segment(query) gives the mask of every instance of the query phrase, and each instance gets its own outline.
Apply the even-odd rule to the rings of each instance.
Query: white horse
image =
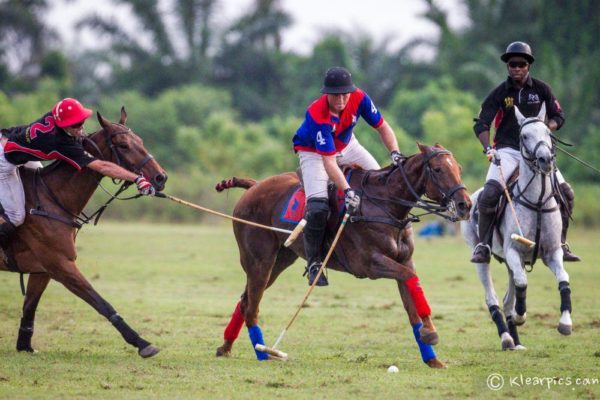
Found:
[[[508,204],[494,231],[492,246],[492,254],[506,262],[509,276],[508,287],[503,300],[503,308],[507,323],[505,324],[492,281],[489,264],[476,264],[478,274],[485,291],[485,300],[493,320],[497,326],[503,349],[526,349],[520,343],[516,326],[524,324],[526,317],[526,301],[527,278],[525,263],[532,265],[539,256],[554,274],[558,283],[561,297],[561,315],[557,330],[564,335],[571,335],[572,328],[569,277],[563,265],[563,251],[561,247],[561,232],[562,224],[560,212],[555,196],[556,181],[555,170],[555,156],[549,129],[544,122],[546,108],[544,103],[537,117],[525,118],[516,106],[515,113],[520,126],[520,150],[522,158],[519,165],[519,178],[511,193],[515,212],[513,213]],[[472,195],[471,220],[461,222],[461,230],[464,238],[473,250],[479,240],[476,212],[480,189]],[[521,235],[536,242],[534,246],[530,247],[511,239],[514,234]]]

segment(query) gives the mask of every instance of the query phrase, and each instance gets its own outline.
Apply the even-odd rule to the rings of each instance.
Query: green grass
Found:
[[[437,356],[448,364],[448,370],[432,370],[422,363],[394,282],[361,280],[334,271],[329,274],[330,287],[317,288],[279,346],[292,358],[288,363],[256,361],[244,327],[230,358],[215,358],[215,350],[222,342],[223,330],[244,287],[245,277],[238,263],[238,251],[230,227],[103,223],[98,227],[82,229],[78,239],[79,254],[78,265],[95,287],[142,336],[163,350],[153,359],[142,360],[111,326],[91,308],[56,282],[50,284],[38,309],[33,343],[39,354],[18,354],[14,349],[22,304],[17,274],[0,273],[0,398],[114,398],[277,399],[352,398],[360,399],[525,397],[530,398],[600,398],[600,383],[585,385],[574,382],[578,378],[600,379],[600,259],[597,248],[599,234],[593,231],[574,231],[571,240],[574,250],[586,260],[582,263],[567,265],[572,284],[574,333],[565,338],[556,331],[560,302],[556,281],[541,262],[529,276],[528,321],[520,331],[526,352],[502,352],[495,328],[484,305],[483,290],[469,261],[469,252],[459,236],[428,241],[417,239],[415,256],[421,281],[431,306],[440,337]],[[308,288],[302,273],[303,265],[300,261],[283,274],[262,300],[260,322],[267,344],[272,344],[293,314]],[[525,379],[548,378],[571,380],[571,384],[511,386],[508,379],[521,377]],[[486,387],[486,378],[492,373],[502,374],[507,384],[496,393]],[[507,276],[503,265],[493,265],[498,294],[502,297]],[[390,364],[398,365],[400,373],[390,375],[385,371]]]

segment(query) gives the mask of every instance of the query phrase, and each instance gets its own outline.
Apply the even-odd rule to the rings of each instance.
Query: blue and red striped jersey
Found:
[[[322,95],[309,106],[306,112],[304,121],[299,128],[293,138],[293,146],[295,151],[304,151],[315,152],[322,155],[332,155],[344,149],[350,141],[354,127],[361,115],[372,128],[378,128],[384,121],[382,115],[369,97],[364,91],[358,89],[351,93],[347,104],[339,118],[330,113],[326,95]]]

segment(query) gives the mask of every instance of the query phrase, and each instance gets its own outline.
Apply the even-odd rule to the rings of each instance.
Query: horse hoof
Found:
[[[513,316],[513,321],[516,326],[520,326],[523,325],[526,321],[526,312],[522,315],[515,314],[514,318]]]
[[[218,348],[217,347],[216,353],[216,357],[226,357],[230,356],[230,351],[225,350],[223,346],[222,346]]]
[[[422,328],[420,330],[420,340],[424,343],[430,345],[434,345],[438,344],[439,340],[439,337],[436,331],[429,331]]]
[[[19,352],[35,353],[39,352],[38,351],[29,346],[27,347],[21,348],[17,348],[18,353]]]
[[[520,344],[516,345],[512,350],[519,351],[523,351],[528,349],[524,346]]]
[[[448,367],[443,363],[443,362],[436,358],[435,358],[426,362],[427,365],[431,368],[444,369]]]
[[[149,345],[144,348],[138,351],[138,354],[143,358],[148,358],[153,356],[159,353],[160,349],[159,348],[152,345]]]
[[[513,350],[515,349],[515,345],[514,341],[511,336],[507,333],[506,332],[502,334],[502,349],[503,351],[508,350]]]
[[[559,323],[557,329],[560,334],[567,336],[571,334],[572,332],[572,325],[562,324],[564,323]]]

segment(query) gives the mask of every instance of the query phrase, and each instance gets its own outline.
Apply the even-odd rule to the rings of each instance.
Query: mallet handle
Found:
[[[238,222],[257,227],[265,229],[282,233],[291,234],[292,231],[280,228],[265,225],[242,219],[225,214],[203,207],[180,199],[165,193],[161,192],[157,192],[155,197],[166,198],[180,204],[186,205],[186,206],[203,211],[225,218]]]

